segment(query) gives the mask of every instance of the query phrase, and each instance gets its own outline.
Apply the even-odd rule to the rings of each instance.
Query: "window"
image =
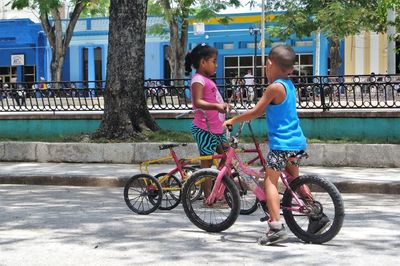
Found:
[[[83,81],[87,81],[88,79],[88,48],[83,48],[82,61],[83,59],[82,64],[83,67],[82,68],[83,73],[82,78],[83,76]]]
[[[234,49],[234,44],[232,43],[224,43],[223,45],[223,49]]]
[[[234,77],[239,74],[240,76],[244,76],[247,72],[248,68],[249,69],[253,70],[254,66],[253,62],[254,60],[254,56],[224,56],[224,78],[230,78]],[[295,64],[295,68],[294,75],[313,75],[313,54],[298,54]],[[256,71],[255,76],[261,76],[262,60],[262,56],[256,56]],[[266,55],[265,59],[268,57]]]
[[[94,75],[95,73],[94,79],[97,80],[102,80],[102,49],[101,47],[97,47],[95,48],[94,48]],[[89,78],[88,73],[89,65],[88,58],[88,54],[89,48],[83,48],[82,60],[83,65],[82,69],[83,73],[82,78],[83,76],[83,81],[87,81]],[[89,79],[93,79],[93,76],[92,78]],[[92,63],[93,63],[93,62],[89,62]]]
[[[3,82],[10,82],[11,78],[16,78],[17,76],[17,67],[13,66],[11,67],[0,67],[0,76]]]
[[[295,46],[312,46],[313,44],[313,42],[311,41],[296,41],[295,44]]]
[[[298,57],[297,60],[295,67],[296,72],[294,74],[301,76],[308,75],[313,75],[313,55],[309,54],[301,54],[296,57]]]
[[[35,82],[35,66],[24,66],[23,71],[23,81],[26,82]]]
[[[224,77],[227,78],[231,78],[237,76],[235,75],[239,75],[242,77],[246,74],[249,69],[253,71],[254,66],[253,62],[254,60],[254,56],[228,56],[224,57]],[[261,56],[257,56],[256,58],[256,62],[257,64],[255,76],[261,76],[261,70],[262,66],[261,61]]]
[[[103,79],[102,76],[102,48],[98,47],[97,46],[94,50],[95,69],[95,80],[99,81]]]

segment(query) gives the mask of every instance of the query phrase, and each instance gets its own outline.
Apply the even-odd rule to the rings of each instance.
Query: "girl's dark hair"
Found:
[[[198,69],[200,64],[201,59],[205,59],[206,60],[210,58],[214,55],[217,55],[218,53],[217,49],[213,47],[203,43],[198,45],[189,52],[187,54],[185,58],[185,74],[188,75],[190,74],[192,70],[192,65],[194,69]]]

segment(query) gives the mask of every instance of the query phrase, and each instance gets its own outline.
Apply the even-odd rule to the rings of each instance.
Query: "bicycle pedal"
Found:
[[[270,217],[267,215],[264,217],[260,218],[260,222],[267,222],[268,221]]]

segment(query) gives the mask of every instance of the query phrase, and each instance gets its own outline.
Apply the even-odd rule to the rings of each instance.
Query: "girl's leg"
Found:
[[[211,178],[206,178],[204,182],[202,184],[202,190],[203,188],[205,198],[207,198],[211,193],[212,186],[212,182]],[[201,160],[200,164],[201,168],[210,168],[212,165],[212,160]]]

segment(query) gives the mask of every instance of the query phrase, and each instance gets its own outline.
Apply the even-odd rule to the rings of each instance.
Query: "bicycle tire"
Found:
[[[181,192],[182,184],[180,180],[176,176],[172,175],[170,176],[165,180],[160,181],[160,178],[165,176],[169,173],[160,173],[154,176],[159,182],[162,188],[163,193],[162,194],[162,198],[160,206],[158,208],[161,210],[171,210],[178,206],[181,201]]]
[[[138,174],[133,176],[129,179],[125,185],[124,190],[124,199],[129,209],[138,214],[142,215],[146,215],[153,212],[160,206],[162,198],[162,188],[160,184],[156,178],[150,175],[146,174]]]
[[[287,225],[292,232],[300,239],[308,243],[322,244],[331,240],[338,234],[342,226],[345,214],[343,201],[339,191],[330,181],[318,176],[301,176],[294,180],[290,185],[291,188],[301,200],[306,203],[307,209],[300,212],[292,212],[289,208],[297,206],[297,202],[293,200],[293,196],[288,188],[285,192],[282,201],[282,211]],[[330,223],[328,227],[321,232],[315,233],[313,234],[307,231],[311,218],[317,219],[324,215],[329,218]],[[307,199],[301,191],[305,186],[307,186],[312,196]]]
[[[241,201],[241,205],[240,214],[243,215],[249,215],[253,213],[257,210],[259,201],[255,194],[250,190],[245,187],[245,185],[241,184],[245,182],[238,179],[239,175],[237,172],[233,172],[235,173],[232,173],[232,179],[233,179],[235,183],[237,188],[238,188]]]
[[[184,185],[182,196],[182,202],[185,213],[191,222],[199,228],[208,232],[220,232],[225,230],[232,226],[236,220],[240,212],[240,196],[235,184],[230,178],[224,176],[221,183],[225,186],[224,197],[228,204],[222,208],[214,207],[216,208],[205,207],[202,199],[193,200],[191,194],[192,186],[198,186],[204,178],[211,178],[215,180],[219,172],[213,169],[204,169],[196,172],[190,177]],[[207,218],[215,218],[215,221],[206,221]]]

